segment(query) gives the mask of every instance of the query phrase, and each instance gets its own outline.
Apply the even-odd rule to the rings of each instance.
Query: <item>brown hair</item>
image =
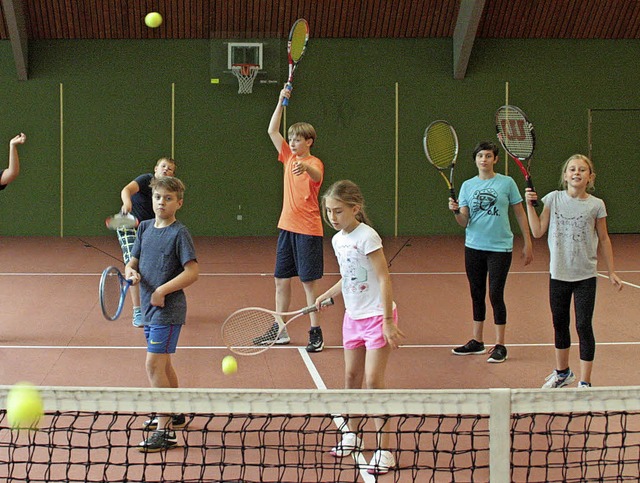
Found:
[[[360,189],[355,183],[349,180],[336,181],[333,185],[332,184],[322,197],[322,216],[326,223],[330,225],[326,212],[326,200],[329,198],[334,199],[350,207],[359,206],[359,211],[356,215],[357,220],[368,225],[371,225],[370,221],[365,211],[365,203],[364,198]]]
[[[159,178],[153,178],[150,184],[152,191],[157,190],[159,187],[169,192],[176,193],[178,199],[181,200],[184,196],[185,186],[181,180],[175,177],[167,176],[163,176]]]

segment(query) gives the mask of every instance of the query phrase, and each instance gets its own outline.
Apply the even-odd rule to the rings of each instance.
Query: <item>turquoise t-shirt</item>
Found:
[[[485,181],[476,176],[464,182],[461,187],[459,195],[459,206],[467,206],[469,210],[469,222],[466,228],[465,246],[473,249],[498,252],[511,252],[513,248],[513,234],[511,230],[509,216],[509,206],[520,203],[523,201],[516,184],[511,177],[497,173],[494,177]]]

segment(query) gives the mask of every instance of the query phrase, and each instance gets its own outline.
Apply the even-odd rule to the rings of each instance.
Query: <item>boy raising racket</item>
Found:
[[[576,378],[569,365],[571,299],[574,303],[577,333],[579,338],[580,372],[579,388],[591,388],[591,376],[596,346],[592,322],[595,305],[597,278],[597,257],[599,249],[609,274],[609,280],[617,290],[622,290],[622,281],[615,272],[612,247],[608,232],[606,220],[607,214],[604,202],[588,192],[594,188],[595,174],[591,159],[577,153],[566,160],[562,169],[561,182],[562,189],[551,192],[542,198],[544,205],[540,216],[529,202],[538,199],[537,194],[528,188],[526,192],[528,220],[534,237],[539,239],[548,229],[548,243],[550,254],[550,274],[549,291],[555,338],[556,369],[546,377],[543,388],[562,388],[574,382]]]
[[[159,177],[151,181],[153,207],[156,219],[143,221],[139,226],[138,234],[131,253],[131,258],[125,268],[125,277],[140,285],[141,301],[145,319],[144,331],[147,344],[146,371],[152,388],[178,388],[178,379],[171,361],[171,354],[175,353],[181,329],[186,320],[187,302],[183,289],[191,285],[198,279],[199,269],[193,241],[187,228],[176,219],[176,213],[183,203],[184,185],[179,179],[172,177]],[[163,414],[144,422],[145,429],[156,429],[148,438],[139,444],[138,449],[142,452],[156,452],[178,446],[175,428],[185,426],[185,416]]]
[[[26,143],[26,134],[21,133],[10,140],[9,149],[9,158],[8,167],[0,171],[0,190],[6,189],[4,188],[18,177],[20,170],[20,165],[18,151],[18,145]]]
[[[486,350],[483,340],[483,332],[486,310],[487,275],[489,284],[489,297],[493,308],[496,342],[487,361],[491,363],[503,363],[507,358],[507,350],[505,344],[505,332],[507,320],[507,312],[504,300],[504,290],[512,259],[513,241],[514,236],[510,227],[509,208],[512,208],[523,237],[524,243],[522,254],[524,265],[528,265],[533,259],[531,238],[528,227],[526,213],[522,205],[522,199],[515,182],[512,178],[495,172],[494,168],[498,160],[499,147],[491,142],[480,142],[473,151],[473,159],[478,170],[478,175],[464,182],[461,187],[459,195],[459,203],[449,199],[449,208],[454,214],[456,222],[465,229],[465,266],[471,294],[473,313],[473,338],[464,345],[453,349],[453,355],[463,355],[484,354]]]
[[[365,212],[364,199],[358,186],[349,180],[335,182],[322,198],[323,214],[328,224],[338,231],[331,240],[340,268],[341,279],[332,287],[316,299],[316,306],[320,309],[322,301],[342,293],[346,309],[343,322],[343,337],[345,368],[345,389],[360,389],[364,386],[368,389],[385,389],[385,375],[388,359],[393,349],[397,348],[404,335],[397,327],[397,313],[393,297],[391,281],[381,239],[376,231],[372,228]],[[372,474],[384,474],[396,465],[395,458],[389,449],[389,433],[383,431],[385,420],[376,417],[377,447],[366,471]],[[362,440],[358,433],[362,431],[361,418],[351,416],[348,420],[349,431],[343,433],[342,440],[330,451],[333,456],[341,458],[363,449]]]
[[[284,173],[284,190],[282,212],[278,223],[279,233],[274,274],[276,291],[275,300],[277,312],[288,312],[291,300],[291,279],[296,276],[300,278],[305,292],[307,305],[314,304],[316,297],[316,282],[323,277],[323,229],[318,200],[318,194],[324,177],[324,166],[321,160],[311,154],[310,150],[316,139],[315,129],[310,124],[301,122],[291,125],[288,130],[288,143],[279,132],[283,110],[282,99],[290,97],[291,91],[285,87],[281,91],[269,124],[268,133],[278,153],[278,160],[283,163]],[[306,348],[307,352],[321,352],[324,346],[318,313],[310,313],[311,327],[309,333],[309,342]],[[276,344],[288,344],[291,340],[285,328],[276,341]]]
[[[126,214],[132,213],[139,222],[155,218],[152,200],[152,193],[150,184],[153,179],[163,176],[175,176],[176,162],[169,157],[161,157],[156,163],[153,173],[146,173],[140,175],[126,185],[121,191],[122,208],[121,212]],[[116,231],[122,251],[125,265],[130,261],[132,248],[136,238],[136,229],[130,228],[121,228]],[[140,294],[138,286],[131,286],[130,291],[133,308],[132,323],[134,327],[144,327],[144,321],[140,306]]]

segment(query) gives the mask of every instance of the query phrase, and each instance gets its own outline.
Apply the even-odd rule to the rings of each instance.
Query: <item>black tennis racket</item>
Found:
[[[105,319],[113,321],[117,319],[121,314],[125,301],[127,292],[132,283],[124,277],[118,268],[111,266],[105,269],[102,274],[99,287],[99,298],[102,311]]]
[[[525,178],[528,187],[533,191],[535,191],[532,179],[530,174],[531,164],[531,160],[535,149],[536,139],[535,133],[533,125],[528,119],[524,112],[518,107],[510,105],[504,105],[499,108],[496,113],[495,118],[497,137],[507,153],[511,156],[518,166]],[[537,201],[531,201],[532,206],[538,206]]]
[[[292,85],[294,73],[306,49],[309,37],[309,26],[307,21],[303,18],[296,20],[290,31],[289,36],[287,49],[288,53],[289,73],[288,80],[285,87],[290,90],[292,89]],[[282,101],[282,105],[287,106],[289,100],[286,96]]]
[[[457,203],[457,199],[455,191],[453,174],[459,148],[458,138],[455,130],[451,124],[443,120],[436,120],[426,128],[423,139],[423,145],[426,156],[428,160],[438,171],[445,181],[449,190],[449,196]],[[446,170],[449,170],[449,176],[444,175]],[[454,212],[459,214],[459,209]]]
[[[231,314],[224,322],[222,328],[222,336],[224,344],[233,352],[240,355],[256,355],[265,351],[274,345],[280,333],[294,320],[304,315],[317,311],[316,305],[312,305],[293,312],[277,312],[257,307],[243,308]],[[321,306],[327,306],[335,304],[332,298],[322,301]],[[291,317],[285,324],[283,317]]]

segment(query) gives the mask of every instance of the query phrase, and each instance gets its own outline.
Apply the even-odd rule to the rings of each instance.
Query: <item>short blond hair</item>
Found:
[[[154,177],[150,184],[152,191],[154,191],[160,188],[172,193],[175,193],[179,200],[183,199],[185,190],[185,186],[183,182],[179,179],[175,177],[167,176],[163,176],[159,178]]]
[[[567,183],[564,178],[565,173],[570,162],[574,160],[579,159],[585,162],[588,166],[592,177],[589,182],[587,186],[587,191],[595,191],[595,172],[594,165],[591,159],[584,155],[580,154],[574,154],[567,159],[564,163],[562,169],[560,179],[560,185],[564,191],[567,189]]]

